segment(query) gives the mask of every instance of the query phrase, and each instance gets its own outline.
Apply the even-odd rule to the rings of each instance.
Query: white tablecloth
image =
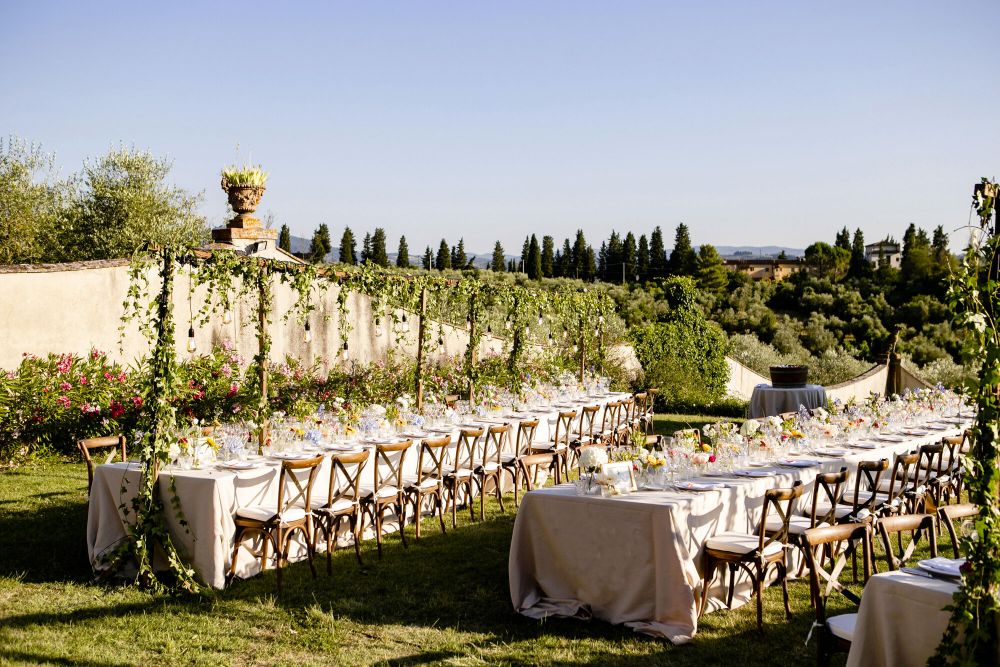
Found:
[[[952,601],[952,595],[958,590],[958,584],[946,580],[926,578],[900,572],[890,572],[874,575],[865,585],[855,631],[847,663],[848,667],[902,667],[926,665],[942,639],[951,614],[942,609]],[[993,664],[1000,664],[999,654]]]
[[[818,471],[835,471],[845,464],[856,470],[858,461],[886,458],[961,431],[957,428],[876,449],[854,449],[844,458],[825,458],[820,466],[808,468],[771,468],[773,477],[710,480],[728,485],[725,489],[700,493],[682,493],[674,491],[641,491],[632,495],[609,498],[578,496],[571,484],[526,493],[515,523],[509,558],[509,580],[512,603],[518,612],[537,619],[550,615],[596,617],[682,644],[696,633],[698,600],[702,584],[701,550],[705,540],[721,531],[755,532],[766,489],[789,486],[797,479],[810,486]],[[720,577],[716,577],[706,609],[723,608],[725,596]],[[745,577],[738,586],[734,606],[745,603],[751,590]],[[799,501],[804,509],[810,501],[808,494]]]
[[[824,387],[810,384],[800,388],[775,388],[770,385],[762,384],[755,387],[750,400],[749,413],[750,418],[758,418],[777,415],[788,412],[797,412],[802,405],[810,409],[826,406],[826,393]]]
[[[235,533],[234,515],[237,508],[276,503],[281,462],[265,459],[258,468],[244,471],[229,471],[210,466],[200,470],[185,470],[169,467],[161,473],[158,482],[167,522],[176,546],[204,584],[222,589],[229,569]],[[140,480],[138,464],[116,463],[97,467],[89,502],[87,537],[88,555],[95,570],[104,569],[103,556],[112,551],[126,537],[126,522],[119,507],[128,507]],[[540,412],[532,411],[540,420],[535,440],[548,440],[557,411],[568,409],[552,407]],[[238,562],[237,575],[245,578],[259,572],[259,563],[242,550]],[[314,488],[326,493],[332,463],[327,455],[317,475]],[[417,443],[407,452],[404,468],[407,474],[415,474],[418,460]],[[171,479],[188,525],[182,526],[176,512],[171,507]],[[603,405],[623,396],[615,394],[578,401],[579,405]],[[361,485],[374,486],[374,453],[372,452]],[[527,418],[504,417],[503,421],[513,424],[507,446],[515,446],[517,423]],[[303,548],[293,544],[290,556],[294,560],[305,556]],[[452,433],[454,441],[457,437],[457,427]]]

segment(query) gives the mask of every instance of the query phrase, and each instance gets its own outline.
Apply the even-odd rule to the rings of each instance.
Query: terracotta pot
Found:
[[[265,191],[265,187],[251,186],[227,186],[223,182],[223,189],[227,194],[229,203],[233,210],[239,214],[249,214],[255,211]]]
[[[770,374],[772,386],[776,388],[800,388],[806,386],[808,378],[808,366],[802,365],[780,365],[770,367]]]

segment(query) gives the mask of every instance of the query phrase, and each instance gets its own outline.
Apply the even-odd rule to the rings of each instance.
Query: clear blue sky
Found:
[[[120,142],[172,158],[176,184],[205,194],[203,211],[216,226],[226,218],[218,171],[225,164],[251,158],[273,173],[261,209],[306,237],[323,221],[330,225],[336,242],[345,223],[358,235],[382,225],[391,241],[406,233],[412,252],[463,236],[470,252],[488,253],[497,237],[515,253],[527,233],[552,233],[559,241],[581,226],[595,245],[613,228],[644,233],[661,224],[670,240],[679,220],[689,223],[694,243],[805,245],[819,238],[829,241],[840,226],[862,227],[869,242],[890,232],[900,238],[907,222],[953,229],[966,223],[972,184],[982,175],[1000,177],[1000,2],[629,2],[400,1],[396,2],[56,2],[4,0],[0,8],[0,129],[54,151],[65,174]]]

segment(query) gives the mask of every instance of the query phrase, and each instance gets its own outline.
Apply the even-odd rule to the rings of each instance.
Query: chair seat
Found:
[[[502,454],[501,457],[501,462],[503,466],[515,465],[517,461],[517,456],[513,454]]]
[[[851,513],[853,508],[849,505],[838,505],[835,511],[835,518],[840,519]],[[830,503],[825,501],[821,501],[817,504],[816,513],[817,516],[827,516],[830,511]],[[811,506],[800,509],[799,514],[803,516],[811,516]]]
[[[853,641],[853,638],[858,614],[854,613],[849,613],[831,617],[826,620],[827,627],[832,634],[846,641]]]
[[[237,517],[264,522],[277,518],[283,523],[290,523],[301,520],[306,516],[305,508],[295,507],[287,508],[284,512],[279,515],[277,506],[262,505],[253,507],[239,507],[236,512]]]
[[[362,500],[371,500],[373,497],[382,500],[396,497],[398,493],[397,487],[391,485],[380,488],[376,491],[370,487],[366,488],[364,487],[360,489],[360,492]]]
[[[355,506],[354,502],[347,498],[338,498],[331,506],[327,507],[327,501],[324,497],[323,499],[313,499],[312,504],[312,508],[314,512],[324,514],[338,514],[349,510]]]
[[[477,464],[476,471],[479,472],[485,471],[486,473],[493,472],[500,468],[500,464],[495,461],[490,461],[485,464]]]
[[[416,477],[403,477],[404,485],[407,491],[419,489],[425,491],[428,489],[435,489],[440,485],[440,481],[432,477],[425,477],[418,485]]]
[[[841,504],[850,507],[855,501],[855,494],[853,488],[852,490],[846,491],[841,498]],[[863,504],[869,500],[872,496],[872,492],[867,490],[861,490],[859,494],[859,504]],[[880,490],[875,493],[876,498],[888,496],[888,491],[882,491]],[[821,514],[820,510],[817,508],[817,514]],[[828,511],[829,506],[827,503],[826,507]],[[819,505],[823,505],[822,500]]]
[[[810,517],[802,516],[791,516],[789,522],[789,533],[795,535],[801,535],[808,529],[812,527]],[[770,532],[776,532],[782,528],[782,522],[779,517],[770,516],[765,523],[766,530]],[[815,527],[821,527],[829,525],[825,522],[819,521]]]
[[[745,555],[751,553],[759,547],[759,536],[732,532],[724,532],[710,538],[705,543],[706,547],[718,551],[722,551],[739,555]],[[763,555],[768,556],[776,554],[782,551],[782,545],[777,542],[771,542],[765,546]]]
[[[531,445],[532,452],[544,453],[554,451],[561,452],[566,450],[566,444],[556,444],[552,442],[544,443],[540,442],[536,442]]]
[[[456,471],[450,471],[444,476],[447,478],[467,478],[473,476],[474,470],[466,468],[463,468]]]

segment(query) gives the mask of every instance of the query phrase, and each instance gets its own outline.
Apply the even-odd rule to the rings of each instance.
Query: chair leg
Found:
[[[408,545],[405,533],[406,521],[406,511],[405,513],[406,505],[401,501],[397,503],[396,509],[400,536],[404,548],[408,548]]]
[[[519,491],[520,471],[519,467],[515,467],[513,474],[514,498],[515,508],[519,508]]]
[[[449,490],[449,498],[451,506],[451,512],[453,529],[457,529],[457,494],[458,486],[457,483]]]
[[[712,558],[706,555],[704,560],[705,564],[704,571],[704,578],[701,598],[698,615],[699,619],[703,614],[706,607],[709,588],[714,577],[716,564]]]
[[[779,563],[779,576],[781,583],[786,614],[786,619],[791,619],[792,616],[789,604],[789,596],[787,586],[787,568],[783,563]]]
[[[723,569],[723,576],[725,577],[725,570],[729,569],[729,583],[727,597],[727,608],[732,610],[732,604],[734,593],[737,571],[737,567],[734,563],[729,563],[728,566]],[[725,584],[725,578],[723,583]]]
[[[382,557],[382,535],[383,511],[383,506],[376,505],[374,512],[374,519],[376,534],[378,557],[380,560]]]
[[[239,550],[244,537],[245,529],[241,527],[237,530],[235,538],[231,561],[230,572],[230,579],[235,578],[236,567]]]
[[[479,481],[480,485],[480,516],[481,520],[485,520],[485,496],[486,498],[485,489],[486,477],[485,472]]]
[[[754,578],[753,587],[754,585],[754,593],[756,596],[757,622],[758,630],[763,632],[763,581],[764,575],[761,573],[757,573]]]
[[[305,538],[307,553],[307,557],[312,576],[314,580],[317,578],[317,573],[314,562],[314,548],[309,532],[306,528],[302,528],[301,531],[304,534]]]
[[[472,521],[475,521],[474,506],[475,493],[474,492],[474,481],[472,477],[469,477],[466,485],[468,490],[467,503]]]
[[[443,498],[443,490],[439,489],[435,495],[435,503],[442,533],[442,534],[446,534],[445,514],[445,510]]]
[[[277,583],[277,589],[279,596],[282,590],[282,541],[283,535],[280,527],[276,529],[275,552],[276,577]]]
[[[414,505],[415,536],[415,539],[419,541],[421,537],[422,510],[422,506],[424,498],[421,493],[418,491],[415,496]]]
[[[505,508],[503,498],[502,486],[501,481],[501,476],[498,474],[493,478],[495,482],[495,489],[499,506],[500,506],[501,512],[505,514]]]
[[[326,517],[320,521],[320,528],[324,531],[327,556],[327,570],[328,576],[332,575],[332,554],[334,542],[334,537],[340,524],[340,516],[335,522],[330,517]]]
[[[363,566],[363,564],[360,552],[360,542],[361,536],[359,528],[360,518],[357,514],[352,512],[352,513],[349,517],[349,525],[353,538],[356,556],[359,566]]]

